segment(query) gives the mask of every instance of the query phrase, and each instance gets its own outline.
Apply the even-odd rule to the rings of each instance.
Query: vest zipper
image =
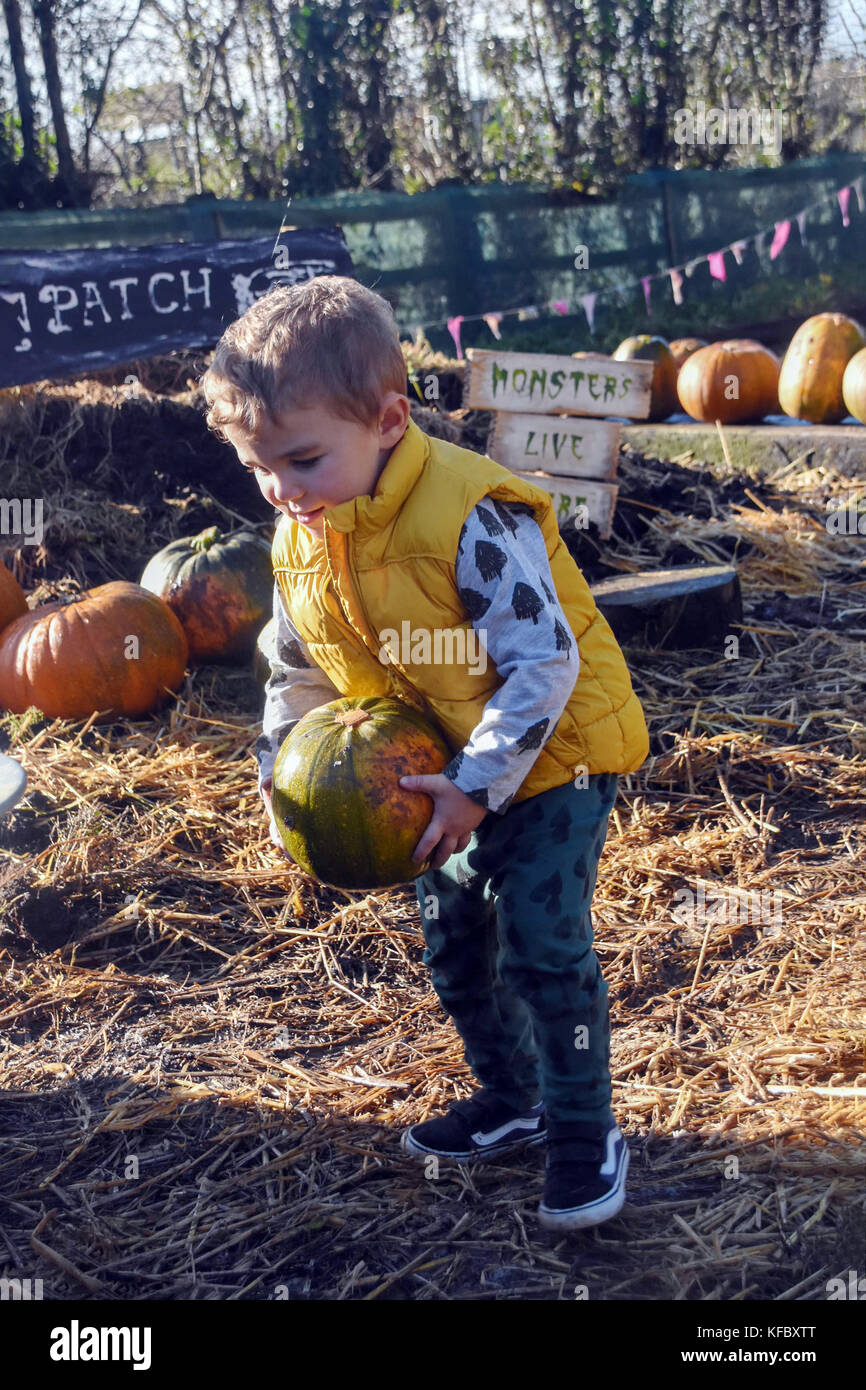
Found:
[[[362,600],[357,574],[351,560],[351,550],[348,538],[344,542],[345,547],[346,567],[351,583],[353,595],[363,618],[368,633],[372,633],[373,629],[367,612]],[[354,632],[355,630],[349,614],[343,612],[350,629]],[[362,644],[367,648],[367,644],[361,636]]]
[[[389,680],[398,698],[404,698],[405,702],[427,716],[433,718],[433,714],[425,698],[397,669],[391,661],[387,663],[389,670]],[[367,630],[371,634],[374,630],[362,599],[357,573],[351,559],[351,547],[347,537],[345,544],[346,564],[352,584],[354,596],[364,619]],[[405,692],[403,696],[399,695],[401,690]]]
[[[368,634],[373,631],[368,614],[363,603],[357,575],[351,559],[351,547],[347,537],[345,544],[346,563],[353,589],[353,593],[359,609],[364,619],[365,624]]]

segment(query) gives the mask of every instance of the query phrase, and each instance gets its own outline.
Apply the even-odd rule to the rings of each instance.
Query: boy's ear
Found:
[[[385,434],[397,433],[398,437],[404,432],[410,416],[408,396],[392,392],[386,399],[380,419],[380,433]]]

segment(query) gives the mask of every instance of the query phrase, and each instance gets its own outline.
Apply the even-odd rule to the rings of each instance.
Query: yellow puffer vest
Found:
[[[317,537],[286,515],[279,521],[272,550],[274,572],[289,614],[316,662],[345,697],[398,697],[421,709],[438,724],[454,755],[466,745],[489,699],[502,681],[491,658],[479,673],[471,621],[456,589],[455,564],[459,534],[469,513],[483,496],[530,505],[543,533],[558,598],[579,647],[580,673],[563,713],[513,800],[518,802],[574,779],[580,766],[590,773],[635,771],[649,751],[646,723],[619,646],[559,533],[551,497],[487,457],[427,435],[410,419],[406,432],[389,457],[372,496],[364,494],[323,511],[323,534]],[[418,631],[441,640],[442,660],[412,661],[408,642],[397,643],[382,634],[391,631]]]

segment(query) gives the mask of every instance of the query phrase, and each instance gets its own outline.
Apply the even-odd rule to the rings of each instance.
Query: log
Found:
[[[643,419],[650,413],[650,390],[654,363],[641,361],[619,362],[609,358],[576,360],[570,356],[534,353],[502,352],[487,349],[467,348],[468,369],[465,375],[463,406],[487,410],[549,414],[559,412],[574,415]]]
[[[742,622],[742,598],[737,570],[730,565],[676,567],[655,571],[644,571],[599,581],[590,587],[597,605],[619,641],[649,648],[710,648],[720,652],[726,637],[737,636],[735,625]]]

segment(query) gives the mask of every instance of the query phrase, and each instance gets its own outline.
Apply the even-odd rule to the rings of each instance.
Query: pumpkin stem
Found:
[[[220,534],[218,526],[212,526],[199,534],[191,540],[191,545],[194,551],[200,553],[209,549],[212,545],[218,541]]]
[[[361,709],[356,708],[335,715],[335,721],[340,723],[346,727],[352,728],[366,721],[371,717],[369,713]]]

